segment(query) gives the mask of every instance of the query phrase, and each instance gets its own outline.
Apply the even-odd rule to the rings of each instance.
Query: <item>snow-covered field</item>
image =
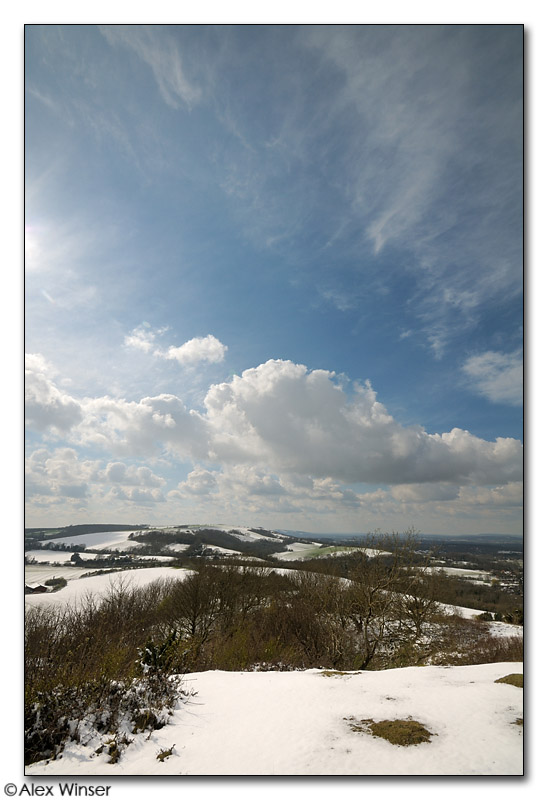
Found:
[[[70,563],[73,553],[68,551],[53,551],[45,548],[45,550],[27,551],[24,555],[33,559],[38,563],[47,564],[63,564]],[[149,555],[141,555],[135,557],[139,560],[160,561],[168,562],[175,559],[175,556]],[[83,552],[78,554],[82,561],[92,561],[103,556],[99,553],[95,553]]]
[[[482,582],[482,583],[487,582],[493,579],[494,575],[484,570],[478,570],[456,567],[435,566],[433,567],[427,567],[424,572],[445,572],[448,576],[459,577]]]
[[[76,604],[87,597],[90,593],[99,595],[107,593],[112,587],[120,583],[136,586],[144,586],[160,578],[183,579],[188,575],[190,571],[165,567],[157,567],[122,571],[83,578],[68,581],[67,586],[56,592],[25,596],[25,604],[38,605],[46,603],[52,603],[56,604],[63,603]],[[56,571],[55,575],[60,578],[60,574]]]
[[[179,543],[175,543],[166,546],[165,549],[176,553],[178,552],[182,552],[188,549],[190,546],[189,544]]]
[[[213,551],[211,552],[217,553],[221,555],[241,555],[240,551],[219,546],[210,545],[206,545],[207,549]]]
[[[279,553],[274,553],[273,556],[278,560],[296,560],[305,558],[309,553],[317,551],[320,546],[318,543],[313,542],[307,543],[295,542],[287,545],[287,551]]]
[[[62,564],[70,562],[73,552],[69,551],[56,551],[48,549],[42,549],[38,550],[25,551],[25,557],[31,558],[40,563],[57,563]],[[97,558],[97,553],[79,553],[82,560],[93,560]]]
[[[85,567],[63,566],[54,566],[50,564],[25,565],[24,575],[26,584],[43,583],[50,578],[63,578],[70,582],[94,570],[94,565],[90,561],[90,565]]]
[[[118,547],[127,541],[132,531],[114,531],[112,532],[91,533],[51,539],[51,541],[62,544],[71,545],[82,545],[87,548],[101,549]],[[136,534],[140,531],[134,531]]]
[[[468,776],[521,775],[523,768],[522,728],[515,721],[523,717],[523,691],[515,686],[495,683],[496,679],[512,673],[522,673],[521,662],[454,667],[414,667],[382,671],[324,675],[322,671],[245,673],[215,671],[186,675],[186,685],[198,693],[189,703],[179,705],[167,726],[150,734],[130,734],[132,741],[117,764],[109,765],[107,755],[95,753],[104,738],[96,735],[68,745],[61,759],[27,766],[29,776],[66,775],[258,775],[262,776],[333,775],[435,775]],[[410,717],[423,724],[433,735],[431,741],[409,747],[397,746],[365,732],[352,731],[352,721],[403,719]],[[172,755],[160,762],[156,755],[173,747]]]
[[[244,542],[269,541],[283,540],[285,537],[281,534],[279,534],[274,537],[252,530],[248,528],[235,526],[236,527],[217,525],[213,525],[209,526],[202,526],[202,528],[210,527],[230,534]],[[198,527],[192,526],[192,530],[197,531],[201,529]]]
[[[361,548],[350,546],[333,546],[323,547],[319,544],[314,542],[308,543],[296,543],[288,545],[286,552],[272,554],[277,560],[302,560],[310,558],[326,558],[341,555],[355,551],[360,551],[370,557],[374,557],[390,555],[390,552],[366,548]]]
[[[523,626],[502,622],[494,621],[488,623],[490,634],[495,637],[516,636],[523,636]],[[473,619],[483,613],[481,610],[439,603],[438,605],[448,614],[455,614],[466,619]]]

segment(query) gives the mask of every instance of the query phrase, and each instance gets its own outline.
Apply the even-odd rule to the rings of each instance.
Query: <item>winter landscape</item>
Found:
[[[30,783],[52,778],[204,777],[393,776],[518,777],[524,774],[523,638],[524,614],[523,487],[523,26],[516,24],[263,24],[29,24],[25,28],[25,315],[24,731],[20,762]]]
[[[26,531],[27,662],[29,699],[27,775],[520,775],[523,771],[522,561],[519,541],[503,544],[489,539],[471,544],[470,561],[462,561],[467,543],[429,543],[416,537],[352,537],[340,544],[321,536],[323,543],[263,529],[214,525],[94,532],[91,525],[51,531]],[[390,741],[374,731],[380,722],[422,727],[424,739]],[[434,596],[460,592],[480,608],[435,601]],[[124,650],[134,635],[130,617],[141,631],[129,655],[139,654],[138,663],[124,664]],[[93,634],[103,650],[94,677],[90,663],[82,670],[81,659],[97,660],[89,640]],[[92,681],[95,689],[82,704],[77,698]],[[57,680],[75,688],[64,697]],[[50,675],[56,657],[61,659],[53,682]],[[51,662],[47,671],[41,666],[46,651]],[[135,558],[134,566],[117,561]],[[481,600],[494,611],[482,610]]]

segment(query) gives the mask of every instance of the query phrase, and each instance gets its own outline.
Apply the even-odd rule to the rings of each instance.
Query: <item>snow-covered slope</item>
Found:
[[[155,567],[116,572],[70,580],[65,587],[56,592],[40,594],[30,594],[25,596],[25,603],[29,605],[58,604],[68,603],[74,605],[85,599],[90,595],[102,595],[108,593],[111,588],[121,584],[135,586],[144,586],[156,580],[165,578],[174,579],[184,579],[190,572],[182,569],[174,569],[170,567]]]
[[[151,734],[134,734],[119,763],[108,764],[106,754],[95,754],[102,740],[100,736],[68,745],[61,759],[30,765],[26,774],[34,776],[59,775],[436,775],[521,775],[523,767],[522,728],[515,721],[523,717],[522,689],[494,681],[508,674],[522,672],[521,662],[457,667],[415,667],[383,671],[325,675],[322,671],[245,673],[213,671],[186,676],[187,685],[198,692],[191,702],[178,706],[169,725]],[[409,716],[423,724],[433,735],[431,741],[408,747],[393,745],[368,733],[351,730],[352,720],[405,719]],[[160,762],[156,755],[173,747],[172,755]]]

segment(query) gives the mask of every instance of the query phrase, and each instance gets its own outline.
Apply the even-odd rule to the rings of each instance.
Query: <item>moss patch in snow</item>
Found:
[[[170,748],[160,751],[156,756],[157,760],[163,762],[173,754],[175,746],[175,744],[173,744]]]
[[[383,720],[376,722],[371,719],[356,720],[355,717],[345,718],[350,724],[351,731],[369,733],[373,736],[383,738],[392,744],[402,746],[418,745],[424,742],[429,742],[433,734],[429,731],[420,723],[410,718],[405,720],[398,719],[394,720]]]
[[[509,684],[515,686],[519,688],[523,688],[523,674],[519,673],[513,673],[506,676],[500,678],[495,681],[495,683],[502,683]]]
[[[353,672],[333,670],[324,670],[320,675],[328,677],[333,677],[360,674],[357,672]]]

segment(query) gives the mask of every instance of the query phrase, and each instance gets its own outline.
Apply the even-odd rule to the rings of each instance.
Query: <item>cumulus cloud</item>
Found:
[[[444,434],[429,434],[420,426],[404,427],[395,420],[378,400],[370,384],[355,386],[352,396],[347,395],[333,373],[322,370],[311,370],[288,361],[271,361],[233,377],[231,382],[212,386],[205,399],[211,456],[221,462],[268,464],[273,471],[306,474],[316,477],[331,477],[348,483],[399,484],[453,482],[490,484],[520,478],[522,469],[520,441],[512,439],[498,439],[491,443],[458,428]]]
[[[427,483],[414,485],[404,484],[392,488],[391,493],[396,500],[407,503],[419,503],[437,501],[435,502],[454,500],[459,496],[459,487],[451,484],[440,483],[440,484]]]
[[[475,507],[480,506],[515,508],[521,507],[523,500],[523,486],[522,482],[515,481],[504,485],[492,487],[461,487],[459,494],[459,498],[463,504]]]
[[[521,405],[523,398],[523,371],[522,356],[520,351],[507,354],[491,351],[470,357],[461,368],[469,380],[470,387],[494,403],[503,403],[517,406]]]
[[[146,397],[137,402],[107,397],[87,399],[82,404],[84,419],[72,436],[81,443],[96,445],[120,456],[151,456],[166,449],[181,455],[191,455],[199,459],[207,454],[207,435],[204,422],[198,413],[187,409],[178,397],[167,393],[153,397]]]
[[[217,476],[215,473],[198,466],[189,473],[186,480],[179,483],[178,490],[184,494],[188,493],[194,495],[208,495],[218,491]]]
[[[153,330],[149,324],[146,322],[136,327],[125,337],[124,342],[126,346],[135,348],[141,350],[146,353],[150,352],[153,348],[155,339],[157,335],[163,333],[166,329]]]
[[[368,382],[351,386],[333,373],[282,360],[269,361],[208,389],[202,411],[187,408],[176,395],[164,394],[135,401],[109,397],[76,399],[60,392],[51,378],[49,368],[41,357],[32,357],[29,362],[38,387],[57,404],[57,413],[33,415],[31,421],[59,431],[59,414],[66,409],[66,445],[53,452],[41,446],[28,458],[28,489],[43,500],[62,496],[113,503],[112,509],[134,504],[149,505],[164,502],[163,489],[170,501],[214,503],[219,512],[244,508],[251,514],[261,511],[305,513],[393,513],[404,506],[445,508],[447,513],[473,507],[506,509],[521,502],[522,446],[518,440],[503,437],[489,442],[457,427],[448,432],[431,434],[419,425],[405,427],[392,417]],[[171,460],[193,464],[187,477],[174,489],[141,460],[164,455]],[[85,459],[78,453],[79,445],[105,454],[102,459]],[[48,405],[40,395],[34,396],[32,409]]]
[[[182,366],[191,365],[203,361],[211,363],[221,363],[224,359],[225,353],[228,348],[212,335],[210,334],[204,337],[196,337],[186,342],[182,345],[178,347],[172,346],[165,351],[157,351],[156,354],[164,358],[175,360]]]
[[[126,487],[116,486],[111,489],[104,499],[108,502],[115,500],[121,501],[128,503],[146,506],[166,501],[160,489],[143,489],[136,487]]]
[[[104,466],[101,461],[81,458],[75,448],[60,447],[50,451],[45,448],[39,448],[30,454],[27,460],[25,486],[27,498],[33,502],[59,503],[59,498],[77,501],[102,501],[115,499],[130,503],[148,504],[161,502],[165,499],[160,489],[166,482],[164,478],[154,474],[148,466],[128,465],[122,462],[109,462]]]
[[[57,493],[61,496],[69,498],[81,499],[85,498],[88,494],[88,488],[86,484],[60,484],[57,488]]]
[[[143,466],[127,465],[123,462],[117,462],[110,462],[105,469],[99,474],[99,478],[108,483],[123,484],[127,486],[159,487],[164,485],[166,480],[154,474],[150,468]]]
[[[26,420],[27,424],[37,430],[44,431],[48,428],[58,434],[65,432],[82,420],[82,413],[79,403],[67,394],[59,390],[53,381],[54,371],[50,364],[39,354],[26,354],[25,361],[25,398]]]
[[[35,502],[56,505],[63,501],[67,501],[69,505],[74,502],[81,506],[90,497],[90,481],[97,469],[97,462],[89,460],[80,460],[75,449],[66,447],[61,447],[51,451],[46,448],[39,448],[31,453],[27,459],[25,470],[25,496]]]
[[[176,361],[182,366],[191,366],[201,362],[214,363],[219,363],[223,361],[228,348],[211,334],[203,337],[195,337],[178,346],[170,346],[166,349],[157,347],[153,350],[156,337],[166,332],[167,328],[155,329],[145,322],[132,330],[124,339],[125,345],[148,353],[152,352],[155,357]]]

